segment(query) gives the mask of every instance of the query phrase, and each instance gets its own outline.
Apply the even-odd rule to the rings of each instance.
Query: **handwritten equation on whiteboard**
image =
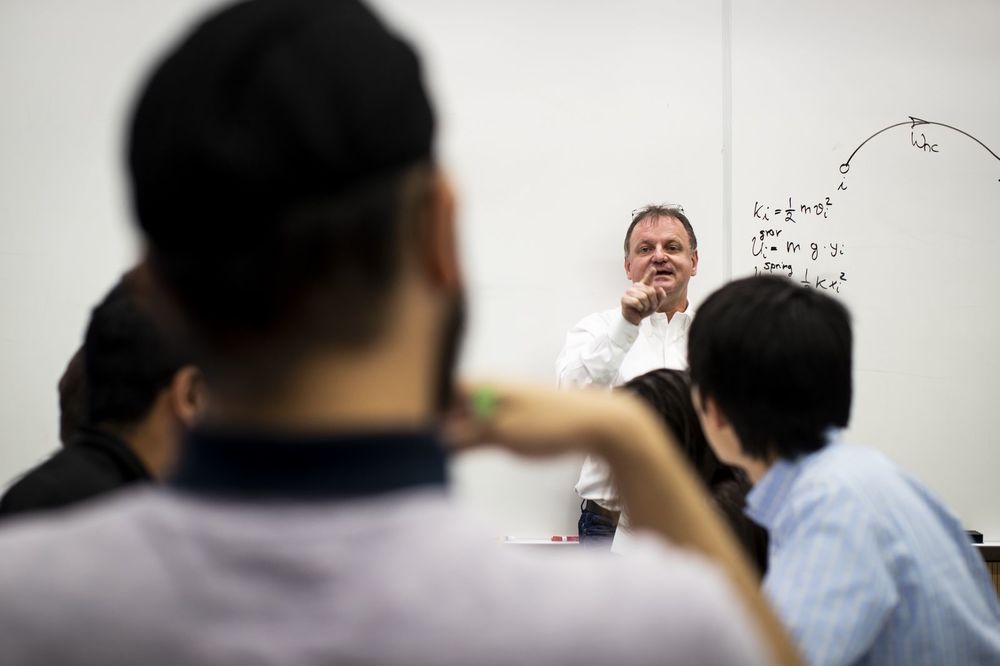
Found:
[[[848,252],[847,244],[833,219],[834,201],[828,196],[802,200],[789,196],[781,200],[773,201],[756,200],[753,205],[752,216],[753,235],[748,240],[756,275],[768,273],[784,275],[808,287],[839,293],[847,286],[849,272],[844,263]],[[938,156],[947,142],[970,140],[981,146],[992,159],[984,161],[992,170],[1000,160],[1000,156],[982,141],[964,130],[944,123],[908,116],[908,120],[894,123],[875,132],[857,146],[844,163],[839,166],[840,182],[835,191],[841,196],[849,197],[847,180],[854,159],[862,148],[879,136],[903,138],[902,132],[891,132],[899,128],[908,128],[910,156],[915,152]],[[993,180],[996,174],[992,173],[983,180]]]
[[[754,234],[749,239],[749,249],[754,261],[754,275],[767,274],[783,275],[808,287],[839,293],[848,284],[848,272],[843,262],[848,250],[844,241],[837,234],[837,228],[831,217],[835,204],[828,195],[804,201],[790,196],[779,202],[754,201],[752,215]]]

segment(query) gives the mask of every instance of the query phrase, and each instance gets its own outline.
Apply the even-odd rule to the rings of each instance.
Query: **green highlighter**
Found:
[[[499,402],[499,396],[494,390],[488,387],[480,387],[474,391],[471,397],[472,410],[474,415],[481,420],[487,420],[491,418],[494,413]]]

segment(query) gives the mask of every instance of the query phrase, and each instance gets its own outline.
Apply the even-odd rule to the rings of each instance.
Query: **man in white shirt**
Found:
[[[641,374],[657,368],[686,369],[687,334],[693,312],[688,299],[688,282],[697,272],[698,261],[697,240],[691,224],[680,205],[650,205],[635,211],[624,241],[624,268],[631,285],[621,297],[619,307],[589,315],[571,329],[557,361],[557,376],[560,387],[593,385],[618,386]],[[619,497],[606,462],[591,456],[585,460],[576,489],[583,501],[578,525],[581,542],[611,544],[621,507]]]

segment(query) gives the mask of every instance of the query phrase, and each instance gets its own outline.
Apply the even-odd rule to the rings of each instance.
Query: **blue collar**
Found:
[[[826,443],[820,449],[800,456],[794,459],[780,459],[774,463],[761,479],[756,483],[747,496],[745,514],[767,529],[772,529],[779,512],[785,507],[787,498],[796,480],[810,460],[828,450],[832,446],[842,442],[843,432],[838,428],[829,428],[825,434]]]
[[[419,486],[443,486],[446,482],[446,461],[444,449],[437,438],[428,431],[345,434],[327,436],[196,431],[187,436],[176,470],[168,482],[176,488],[200,494],[278,499],[329,499],[379,494]]]
[[[780,459],[774,463],[761,479],[757,481],[747,496],[745,513],[756,522],[767,529],[772,529],[775,521],[780,510],[785,507],[787,498],[798,476],[800,458],[796,460]]]

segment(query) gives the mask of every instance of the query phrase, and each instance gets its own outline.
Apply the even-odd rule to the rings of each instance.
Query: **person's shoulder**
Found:
[[[4,603],[0,604],[0,645],[12,638],[6,631],[11,626],[40,626],[89,604],[101,594],[113,599],[143,583],[133,575],[140,567],[136,561],[157,556],[147,545],[148,516],[158,488],[135,488],[108,496],[103,496],[59,510],[12,516],[0,528],[0,587],[4,592]]]
[[[810,487],[821,486],[829,490],[837,490],[846,494],[863,494],[866,487],[882,484],[901,477],[901,469],[882,452],[870,447],[843,442],[837,442],[829,445],[807,457],[803,465],[803,473],[801,477],[801,485]]]
[[[961,532],[960,522],[938,496],[925,484],[879,450],[864,446],[844,443],[831,448],[822,466],[817,466],[814,476],[824,479],[828,493],[836,495],[836,500],[830,500],[830,504],[840,503],[844,508],[839,511],[847,516],[846,510],[853,509],[857,517],[861,515],[874,526],[899,537],[910,529],[898,519],[902,511],[911,516],[923,515],[922,524],[940,523],[946,524],[957,533]]]
[[[6,565],[0,568],[0,587],[9,590],[7,585],[32,584],[32,573],[42,574],[37,583],[63,573],[80,573],[82,567],[110,564],[88,556],[93,553],[111,552],[125,534],[136,529],[142,520],[135,520],[135,513],[142,510],[154,489],[137,488],[110,496],[103,496],[59,510],[14,516],[5,522],[0,530],[0,558]]]
[[[59,508],[85,499],[121,485],[121,478],[112,462],[99,452],[83,446],[71,446],[58,451],[36,467],[29,471],[11,486],[0,501],[0,514],[10,514],[41,509]]]
[[[793,464],[797,469],[775,527],[783,532],[791,526],[801,528],[807,524],[841,525],[853,529],[866,523],[873,530],[883,522],[886,507],[906,482],[900,470],[885,454],[871,448],[838,441],[803,457]]]
[[[698,555],[662,543],[659,539],[639,532],[627,556],[579,551],[552,554],[518,564],[504,574],[525,581],[518,588],[524,590],[523,609],[532,609],[524,620],[542,634],[539,642],[546,643],[545,635],[552,639],[551,645],[558,644],[558,636],[570,631],[577,648],[592,661],[615,663],[653,663],[662,661],[707,664],[742,663],[764,663],[762,648],[743,606],[720,569]],[[602,629],[596,632],[581,632],[579,628],[589,626],[599,615]]]
[[[67,501],[67,483],[73,483],[73,469],[77,466],[76,461],[79,456],[78,452],[63,448],[57,451],[44,461],[26,472],[9,487],[0,500],[0,514],[7,515],[33,509],[61,505]]]
[[[141,528],[131,514],[140,498],[126,492],[111,498],[100,498],[57,511],[12,516],[0,529],[0,588],[3,592],[3,601],[0,605],[0,643],[11,663],[62,663],[80,658],[74,652],[83,636],[107,635],[106,631],[121,631],[129,598],[140,601],[137,590],[144,589],[145,581],[135,575],[137,552],[129,543],[141,539]],[[117,614],[118,625],[108,619]],[[134,492],[141,495],[148,490],[142,489]]]
[[[501,545],[483,538],[483,530],[475,521],[457,520],[453,513],[436,516],[433,543],[412,543],[408,555],[411,565],[408,575],[431,581],[438,597],[437,612],[451,618],[457,609],[466,620],[468,644],[482,643],[499,630],[504,636],[517,636],[524,655],[519,659],[506,652],[508,662],[567,663],[649,663],[748,664],[765,663],[760,640],[726,574],[710,560],[638,530],[634,546],[625,557],[576,545]],[[490,619],[481,623],[468,621],[465,598],[475,597],[478,617]]]

